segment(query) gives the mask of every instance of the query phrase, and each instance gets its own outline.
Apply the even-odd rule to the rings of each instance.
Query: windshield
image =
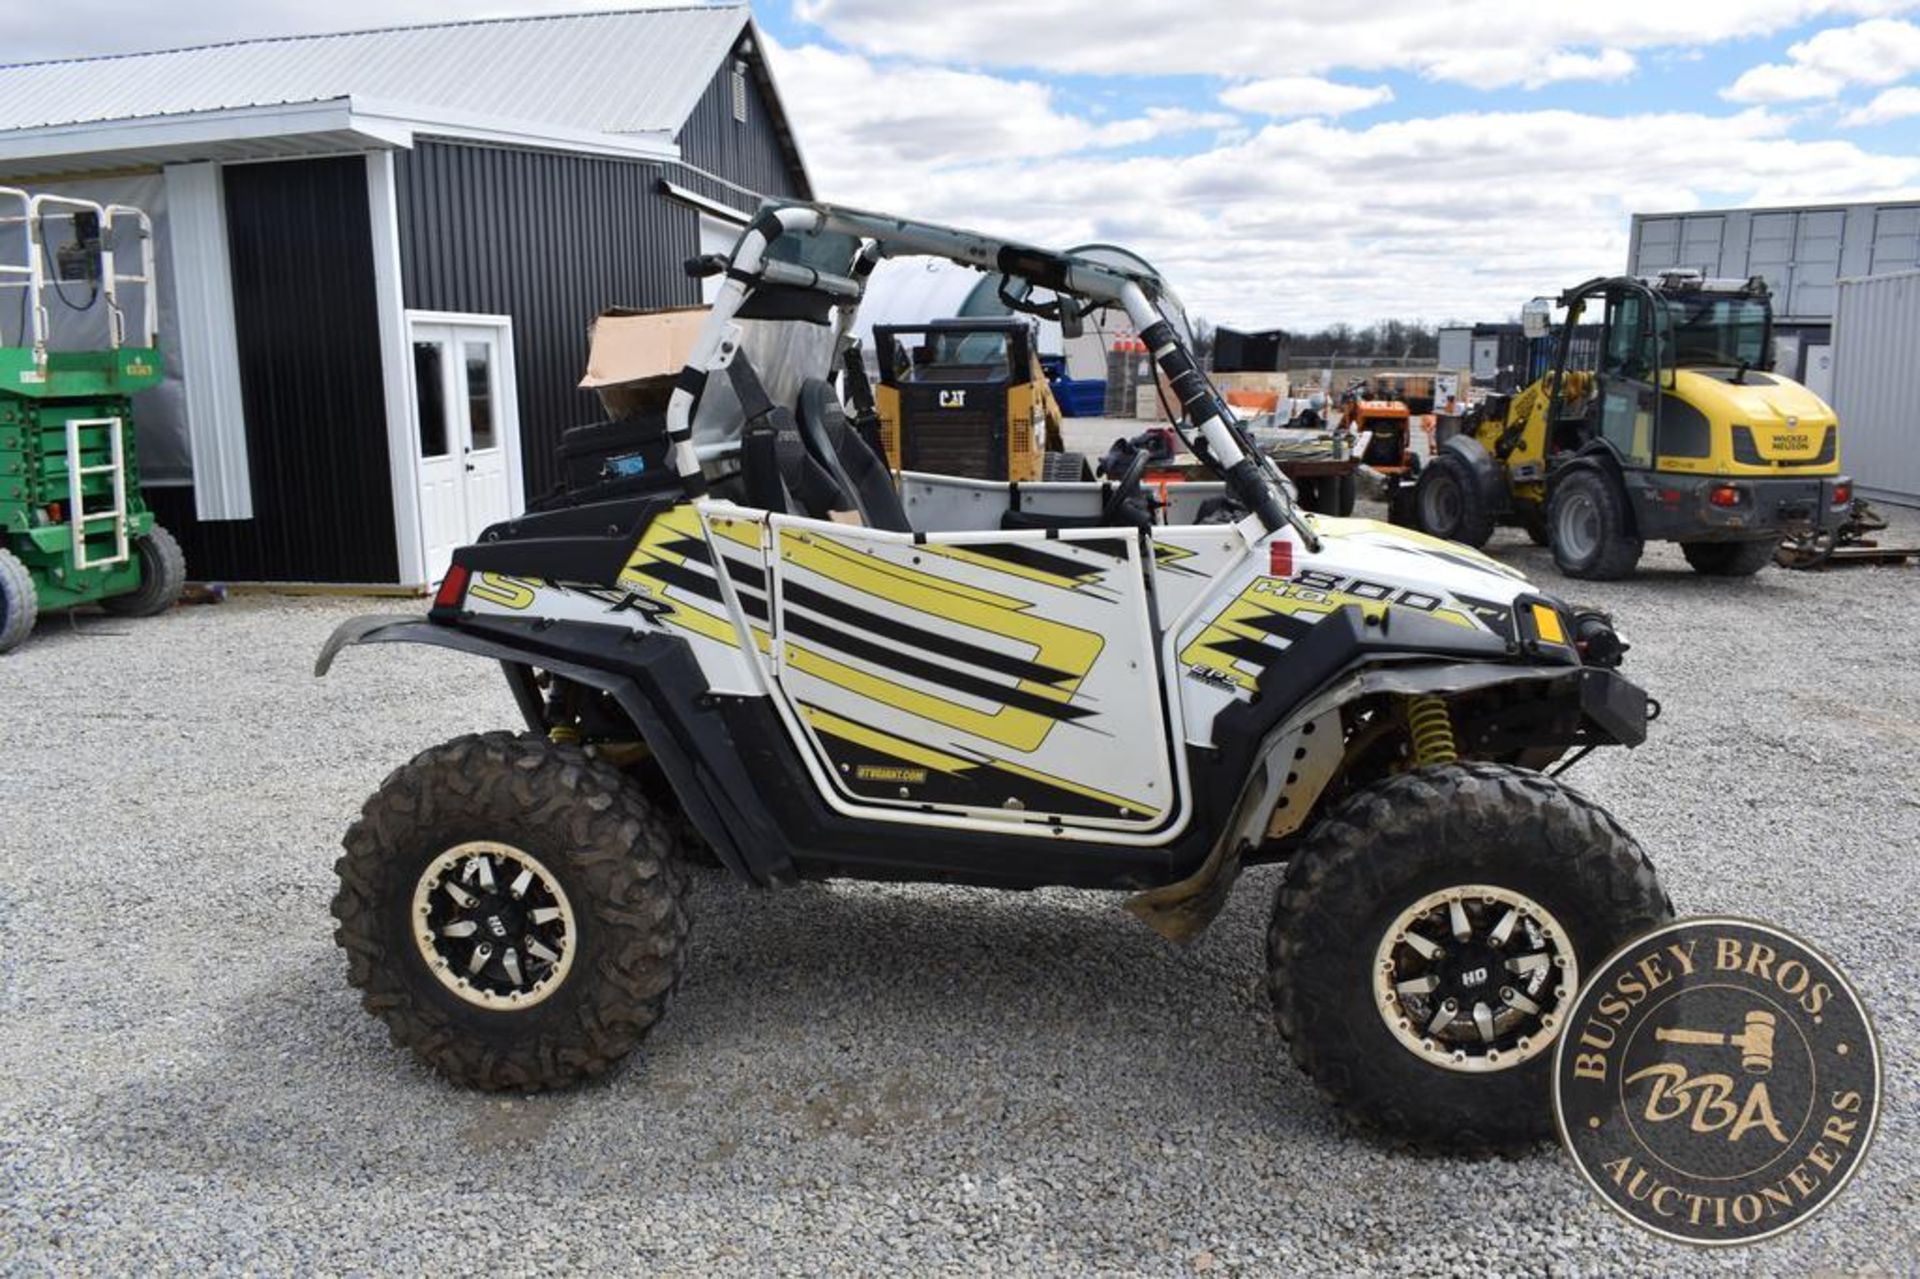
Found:
[[[1662,363],[1670,367],[1734,366],[1744,364],[1752,368],[1763,365],[1768,325],[1768,307],[1764,301],[1749,297],[1702,296],[1663,297],[1662,301],[1671,345]]]

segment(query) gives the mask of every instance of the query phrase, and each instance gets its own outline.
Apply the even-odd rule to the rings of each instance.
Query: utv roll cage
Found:
[[[1062,253],[948,227],[825,204],[775,203],[764,206],[727,259],[697,259],[700,274],[725,272],[711,312],[668,403],[666,421],[670,461],[688,499],[708,493],[703,462],[735,449],[742,422],[710,423],[699,407],[715,373],[746,389],[741,412],[749,418],[771,406],[767,396],[751,394],[764,372],[750,367],[741,320],[793,320],[833,326],[833,348],[813,376],[830,377],[854,342],[854,322],[869,274],[880,260],[903,256],[932,256],[1001,276],[1000,297],[1016,309],[1037,316],[1060,316],[1065,299],[1077,299],[1080,314],[1105,305],[1124,309],[1178,403],[1176,427],[1192,452],[1224,481],[1228,493],[1271,532],[1290,525],[1310,548],[1319,549],[1319,536],[1297,510],[1277,469],[1252,443],[1194,358],[1186,336],[1167,314],[1182,315],[1159,277],[1075,253]],[[1035,289],[1053,294],[1053,301],[1034,301]]]

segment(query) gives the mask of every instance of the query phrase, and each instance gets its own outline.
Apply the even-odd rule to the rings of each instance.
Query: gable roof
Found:
[[[409,104],[432,112],[532,121],[589,134],[678,133],[730,50],[751,22],[746,4],[719,4],[475,21],[253,40],[146,53],[0,66],[0,132],[352,98]]]

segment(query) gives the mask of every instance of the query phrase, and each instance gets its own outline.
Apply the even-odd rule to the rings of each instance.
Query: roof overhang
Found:
[[[350,97],[230,108],[209,111],[38,127],[0,132],[0,172],[28,172],[41,177],[202,161],[234,162],[409,148],[422,136],[637,159],[677,160],[679,147],[664,133],[612,134],[575,130],[526,121]]]

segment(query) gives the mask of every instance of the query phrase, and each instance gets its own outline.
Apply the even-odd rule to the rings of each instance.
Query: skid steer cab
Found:
[[[873,328],[879,383],[875,390],[881,456],[888,468],[996,481],[1083,480],[1086,468],[1083,456],[1064,452],[1058,411],[1035,353],[1032,318],[944,319],[920,326],[883,325]]]
[[[1517,524],[1551,551],[1560,570],[1575,578],[1608,579],[1631,574],[1647,541],[1677,541],[1687,562],[1703,575],[1748,576],[1770,563],[1783,537],[1829,534],[1849,518],[1853,486],[1839,471],[1838,423],[1833,410],[1807,388],[1772,370],[1772,307],[1765,280],[1715,280],[1690,271],[1653,277],[1604,277],[1570,288],[1556,301],[1565,311],[1547,373],[1517,394],[1486,400],[1420,475],[1411,501],[1402,504],[1407,520],[1430,534],[1482,547],[1498,523]],[[1596,366],[1574,368],[1575,330],[1594,308],[1600,309]],[[1548,336],[1551,304],[1538,298],[1522,312],[1529,337]]]
[[[499,663],[525,722],[429,749],[388,777],[347,832],[334,911],[351,981],[400,1043],[455,1079],[484,1088],[557,1087],[602,1071],[640,1042],[670,1001],[687,955],[689,866],[710,865],[766,888],[831,877],[1107,889],[1168,938],[1192,938],[1215,916],[1245,864],[1285,862],[1266,951],[1275,1013],[1296,1060],[1357,1117],[1400,1136],[1459,1148],[1533,1141],[1550,1133],[1548,1053],[1584,974],[1614,947],[1671,914],[1645,855],[1616,821],[1543,770],[1588,749],[1643,741],[1650,700],[1617,669],[1623,647],[1607,618],[1569,606],[1477,552],[1377,523],[1302,515],[1196,363],[1184,312],[1163,278],[1120,251],[1062,253],[909,219],[825,205],[777,204],[764,209],[734,248],[724,284],[666,411],[671,465],[496,526],[456,556],[428,614],[349,621],[325,645],[320,673],[353,644],[424,643]],[[937,256],[1008,277],[1003,293],[1036,314],[1113,305],[1126,311],[1176,398],[1174,426],[1217,476],[1159,507],[1139,500],[1146,454],[1114,483],[1026,483],[890,468],[859,427],[876,416],[850,356],[864,280],[880,257]]]

